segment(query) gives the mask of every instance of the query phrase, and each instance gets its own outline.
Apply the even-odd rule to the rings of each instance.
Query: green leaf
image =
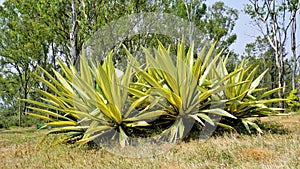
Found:
[[[238,119],[236,117],[224,110],[219,108],[214,108],[216,109],[201,110],[198,112],[207,113],[216,114],[217,115],[229,117],[234,119]]]
[[[258,100],[262,99],[276,92],[277,92],[283,88],[276,88],[271,90],[270,90],[264,93],[260,96],[259,95]]]
[[[45,125],[50,126],[76,126],[79,124],[77,122],[71,121],[53,121],[55,122],[50,122],[45,124]]]
[[[124,119],[123,121],[140,121],[147,120],[160,117],[160,116],[164,115],[168,115],[170,114],[165,111],[161,110],[156,110],[154,111],[146,112],[140,115],[136,115],[136,116]]]
[[[251,94],[256,87],[260,84],[260,82],[268,70],[269,69],[266,70],[255,79],[251,84],[249,92]]]
[[[74,121],[72,119],[65,117],[57,113],[54,113],[54,112],[43,109],[41,109],[33,107],[26,107],[29,109],[34,110],[40,112],[44,114],[51,115],[51,116],[67,120],[72,121]]]
[[[191,117],[202,125],[205,126],[205,125],[197,115],[191,114],[189,115],[187,115]]]
[[[199,113],[196,115],[203,119],[211,125],[214,125],[214,123],[210,117],[203,113]]]
[[[41,115],[33,113],[26,112],[25,114],[38,118],[49,121],[55,121],[55,119],[51,118]]]

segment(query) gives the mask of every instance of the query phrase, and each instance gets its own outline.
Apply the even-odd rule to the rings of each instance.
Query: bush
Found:
[[[0,128],[5,128],[7,129],[13,126],[26,127],[31,127],[31,126],[36,124],[40,122],[41,120],[30,116],[24,115],[21,116],[21,126],[19,126],[19,114],[15,112],[12,108],[6,108],[8,109],[4,109],[0,110]]]
[[[298,96],[298,92],[297,89],[293,89],[295,90],[291,90],[289,96],[287,97],[287,101],[286,101],[290,109],[290,110],[295,112],[300,110],[300,104]]]
[[[251,134],[251,128],[255,128],[258,132],[262,132],[259,126],[254,122],[248,120],[248,118],[253,117],[261,117],[268,116],[277,115],[281,109],[269,107],[270,104],[275,103],[282,101],[282,99],[276,98],[267,99],[271,94],[276,92],[281,88],[277,88],[269,90],[260,86],[260,83],[267,71],[267,69],[256,77],[255,75],[258,73],[258,66],[249,65],[245,59],[233,70],[237,73],[230,77],[230,78],[222,84],[226,87],[222,96],[226,100],[225,106],[225,110],[237,118],[238,119],[228,119],[227,117],[223,117],[220,125],[224,127],[232,127],[241,133],[246,129]],[[216,68],[216,73],[212,73],[211,77],[221,77],[226,76],[233,73],[227,70],[226,66],[227,62],[227,57],[226,59],[220,61]]]
[[[18,126],[19,122],[19,119],[17,115],[14,115],[10,116],[5,116],[1,117],[0,122],[0,126],[1,124],[2,128],[6,128],[7,129],[13,126]]]
[[[21,127],[33,127],[31,126],[36,125],[41,122],[41,120],[33,117],[32,116],[24,115],[22,116]]]

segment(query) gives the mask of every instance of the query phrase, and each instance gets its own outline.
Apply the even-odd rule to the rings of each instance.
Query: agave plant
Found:
[[[75,102],[71,99],[74,95],[74,90],[72,90],[66,79],[62,78],[61,74],[54,70],[55,78],[42,68],[40,68],[44,74],[41,76],[36,75],[36,77],[40,79],[52,92],[40,90],[39,92],[41,95],[41,101],[29,100],[22,100],[36,106],[32,107],[29,105],[27,114],[44,120],[47,122],[42,128],[50,127],[54,127],[46,135],[46,136],[53,133],[68,133],[61,139],[56,141],[55,144],[65,141],[75,141],[81,138],[84,131],[88,126],[83,126],[78,123],[79,116],[75,112]],[[46,77],[50,80],[47,80],[43,77]],[[59,62],[61,65],[62,67],[62,62]],[[44,137],[42,141],[46,138]]]
[[[242,70],[227,80],[223,81],[223,85],[227,85],[223,98],[227,99],[225,110],[240,120],[244,125],[246,129],[250,132],[249,125],[255,128],[258,132],[262,132],[258,125],[254,123],[247,119],[251,117],[261,117],[265,116],[278,115],[278,111],[283,109],[273,108],[266,105],[277,102],[283,100],[278,98],[266,99],[270,94],[277,92],[279,88],[268,90],[265,88],[259,88],[259,84],[268,70],[266,70],[259,75],[259,76],[255,78],[258,68],[251,65],[247,65],[244,59],[239,66],[236,66],[235,70]],[[215,72],[211,72],[210,76],[213,78],[226,76],[228,73],[226,66],[228,56],[224,60],[220,60],[215,69]],[[237,84],[235,85],[230,85],[231,84]]]
[[[63,74],[53,70],[55,77],[52,76],[46,71],[41,68],[49,80],[46,80],[40,76],[37,77],[51,89],[54,94],[44,91],[40,91],[44,97],[41,102],[30,100],[24,100],[37,106],[33,107],[28,107],[37,113],[27,112],[27,114],[49,121],[45,126],[53,126],[60,127],[51,129],[48,134],[62,132],[68,134],[64,138],[56,142],[75,140],[76,143],[83,144],[105,135],[108,139],[117,140],[122,147],[128,144],[129,137],[126,129],[139,126],[145,126],[150,125],[145,121],[165,113],[161,111],[146,111],[146,108],[142,113],[138,113],[134,110],[149,96],[142,97],[130,103],[128,94],[130,78],[132,71],[131,66],[128,66],[123,75],[118,78],[112,59],[112,51],[107,57],[102,65],[89,62],[84,55],[80,61],[80,74],[72,64],[70,67],[59,61]]]
[[[133,85],[144,89],[145,92],[131,88],[130,92],[139,97],[150,96],[158,96],[162,99],[158,103],[165,113],[162,122],[171,124],[162,132],[162,136],[167,136],[168,141],[174,142],[184,137],[188,127],[192,127],[194,121],[202,125],[206,122],[212,125],[216,124],[208,115],[209,113],[231,118],[235,118],[234,116],[220,108],[212,108],[211,104],[220,104],[222,100],[216,99],[214,95],[224,88],[220,84],[234,74],[231,74],[223,77],[217,82],[213,84],[209,81],[208,76],[209,72],[212,71],[221,54],[213,56],[214,44],[208,51],[204,47],[195,60],[193,43],[186,54],[185,50],[184,43],[178,43],[177,54],[174,58],[170,52],[170,48],[166,49],[160,42],[158,49],[153,49],[153,52],[149,49],[143,48],[146,56],[146,68],[143,69],[136,64],[134,65],[139,83],[133,83]]]

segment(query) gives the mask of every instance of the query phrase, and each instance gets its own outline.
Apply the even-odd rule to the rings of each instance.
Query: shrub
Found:
[[[300,104],[298,96],[297,89],[293,89],[295,90],[291,90],[288,97],[287,96],[287,101],[286,101],[290,109],[290,110],[295,112],[300,110]]]
[[[162,111],[149,111],[149,108],[145,109],[138,114],[135,110],[136,107],[143,103],[144,100],[148,99],[148,95],[134,101],[130,104],[128,97],[128,90],[132,72],[131,66],[128,66],[121,78],[116,75],[116,71],[112,59],[112,51],[104,61],[102,65],[90,62],[85,56],[82,56],[80,62],[80,73],[75,69],[74,65],[68,66],[61,62],[59,63],[65,76],[53,70],[56,77],[51,76],[50,74],[42,69],[51,81],[48,81],[43,78],[38,76],[56,95],[42,90],[41,93],[44,97],[41,102],[30,100],[24,100],[43,108],[33,107],[27,107],[30,109],[42,113],[42,114],[27,112],[27,114],[49,121],[45,126],[58,126],[61,128],[52,128],[48,134],[66,132],[66,136],[56,143],[64,141],[69,142],[75,142],[79,144],[85,144],[97,138],[101,138],[108,139],[112,141],[118,141],[122,147],[129,143],[128,131],[130,128],[148,126],[147,119],[155,118],[166,113]]]
[[[243,60],[234,70],[235,71],[241,70],[238,73],[232,76],[226,81],[225,80],[223,86],[227,86],[223,95],[223,99],[227,100],[226,103],[225,110],[237,118],[238,119],[228,119],[224,116],[222,121],[223,123],[233,127],[239,127],[240,124],[243,124],[245,128],[248,132],[251,132],[249,126],[251,126],[257,130],[258,132],[262,132],[259,126],[254,122],[247,120],[247,118],[268,116],[279,115],[279,111],[280,109],[276,108],[268,107],[268,104],[281,101],[282,99],[277,98],[267,99],[266,98],[273,93],[278,91],[279,88],[268,90],[265,88],[259,88],[259,85],[267,70],[263,71],[258,77],[254,77],[258,70],[258,67],[253,67],[253,65],[246,65],[247,61]],[[226,67],[227,58],[220,61],[216,68],[216,72],[212,72],[211,76],[212,78],[225,76],[229,74]],[[224,127],[229,127],[225,125]]]
[[[1,117],[0,121],[0,125],[2,125],[2,128],[6,128],[7,129],[13,126],[18,126],[19,124],[19,117],[17,115],[14,115],[10,116],[5,116]]]
[[[145,92],[139,96],[142,97],[150,94],[157,96],[163,99],[163,102],[158,101],[158,104],[163,105],[162,111],[167,113],[161,119],[161,123],[167,123],[169,127],[165,129],[162,133],[167,136],[167,140],[171,142],[175,142],[179,139],[183,139],[193,126],[193,120],[203,126],[205,121],[212,125],[216,124],[207,114],[211,114],[223,116],[230,118],[236,118],[216,105],[222,104],[222,101],[215,95],[225,87],[219,84],[230,78],[234,73],[219,78],[217,82],[212,83],[208,77],[209,72],[212,72],[222,53],[220,53],[213,55],[214,45],[207,51],[205,47],[199,53],[195,59],[194,56],[194,49],[193,44],[186,53],[183,43],[178,43],[177,52],[175,58],[171,55],[170,50],[165,48],[160,42],[158,48],[152,50],[143,48],[146,55],[146,69],[140,69],[137,64],[135,68],[137,73],[138,79],[143,79],[144,83],[134,83],[134,85],[147,86]]]

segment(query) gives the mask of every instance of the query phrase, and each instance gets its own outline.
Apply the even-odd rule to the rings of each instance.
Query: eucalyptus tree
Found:
[[[288,5],[287,8],[289,12],[290,12],[292,17],[291,18],[291,50],[292,54],[291,58],[292,64],[291,69],[292,67],[292,88],[293,90],[296,89],[296,82],[297,70],[299,74],[299,69],[300,53],[298,56],[297,53],[297,45],[300,45],[300,44],[296,44],[299,43],[296,39],[297,35],[297,12],[299,11],[300,7],[300,1],[298,0],[290,0],[292,1],[288,1]],[[300,79],[300,75],[298,80],[299,81]],[[300,92],[299,93],[299,98],[300,96]],[[300,14],[299,12],[298,17]],[[300,86],[298,87],[300,88]],[[300,89],[298,90],[300,91]]]
[[[273,0],[250,0],[245,9],[246,14],[248,14],[251,18],[256,27],[258,28],[262,36],[267,38],[268,42],[274,51],[275,64],[277,68],[278,76],[278,87],[282,89],[278,91],[279,98],[284,98],[285,88],[286,84],[285,77],[285,59],[287,55],[286,42],[287,44],[289,30],[296,16],[296,12],[299,8],[293,5],[298,4],[298,0],[294,1],[290,0],[283,0],[279,1]],[[284,107],[284,103],[282,100],[279,105],[282,109]],[[293,9],[290,7],[294,6]]]

